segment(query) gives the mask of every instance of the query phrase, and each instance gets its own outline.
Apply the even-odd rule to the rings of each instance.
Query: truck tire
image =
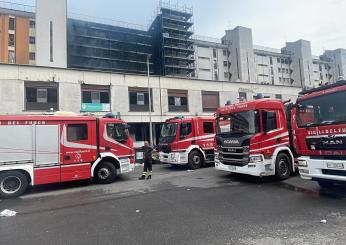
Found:
[[[194,170],[198,169],[202,167],[204,163],[204,160],[202,154],[197,151],[192,151],[189,155],[188,161],[188,165],[189,169]]]
[[[102,162],[97,166],[95,170],[94,177],[97,183],[102,184],[108,184],[113,183],[117,175],[117,170],[114,164],[110,162],[107,161],[103,161],[105,162]]]
[[[318,179],[318,183],[321,188],[328,189],[333,188],[334,184],[334,182],[329,180],[324,180],[320,179],[319,181]]]
[[[0,174],[0,198],[6,199],[11,198],[17,197],[21,195],[27,190],[29,183],[29,181],[26,175],[18,171],[9,171]]]
[[[290,158],[287,154],[283,153],[280,153],[277,157],[275,165],[275,176],[280,180],[284,180],[289,178],[291,174],[292,170],[292,164]]]

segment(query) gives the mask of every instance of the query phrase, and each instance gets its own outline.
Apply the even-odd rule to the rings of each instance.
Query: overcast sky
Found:
[[[326,49],[346,48],[346,21],[344,16],[346,13],[346,0],[179,0],[179,4],[185,4],[193,6],[194,16],[194,28],[195,34],[217,38],[221,38],[225,29],[233,28],[239,25],[252,28],[254,44],[277,48],[283,47],[286,41],[295,41],[299,39],[311,40],[312,44],[313,53],[317,55],[322,53]],[[148,25],[154,14],[160,0],[68,0],[68,11],[71,12],[101,17],[138,24]],[[34,5],[35,0],[4,0],[19,3]],[[171,0],[171,3],[178,3],[174,0]]]

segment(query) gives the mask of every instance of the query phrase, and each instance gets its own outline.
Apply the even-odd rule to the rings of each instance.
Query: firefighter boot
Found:
[[[141,177],[137,178],[140,180],[145,180],[146,176],[146,173],[143,173]]]
[[[152,178],[152,171],[150,171],[148,177],[147,175],[147,180],[151,180]]]

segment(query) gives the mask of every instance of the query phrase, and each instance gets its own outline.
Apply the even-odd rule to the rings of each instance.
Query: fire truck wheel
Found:
[[[280,153],[277,158],[276,160],[275,171],[276,177],[281,180],[284,180],[289,178],[291,174],[291,162],[289,156],[286,156],[288,155],[284,153]]]
[[[113,163],[105,161],[105,162],[100,163],[98,167],[97,165],[94,176],[97,183],[104,184],[108,184],[112,183],[115,179],[117,175],[117,171],[115,166]]]
[[[192,151],[189,155],[188,163],[188,167],[193,170],[200,168],[203,166],[203,158],[201,154],[197,151]]]
[[[27,177],[22,173],[18,171],[9,171],[1,174],[0,175],[0,198],[4,198],[5,199],[10,198],[17,197],[23,194],[27,189],[29,182]]]

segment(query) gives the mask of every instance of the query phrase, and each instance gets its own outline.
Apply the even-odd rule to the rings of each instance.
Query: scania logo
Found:
[[[228,140],[224,140],[224,144],[239,144],[239,140],[235,139],[232,139]]]

